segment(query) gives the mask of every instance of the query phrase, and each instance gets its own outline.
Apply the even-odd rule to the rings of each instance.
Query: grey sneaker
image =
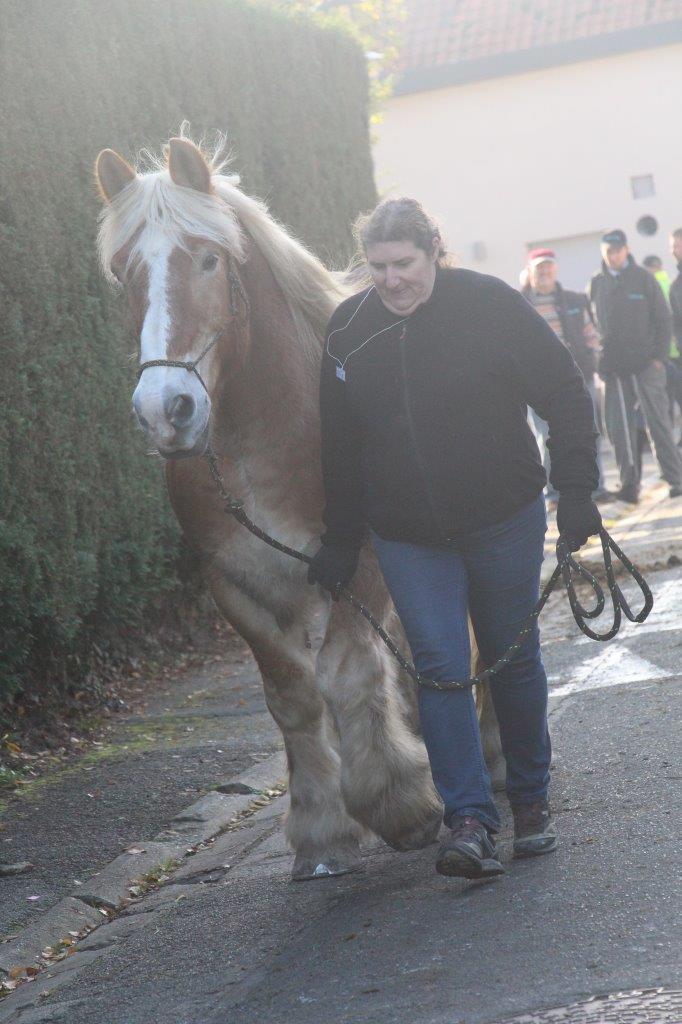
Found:
[[[554,851],[557,845],[557,838],[555,826],[551,816],[547,801],[544,799],[528,804],[511,805],[514,819],[514,837],[513,848],[514,856],[518,858],[523,857],[537,856]]]
[[[493,877],[504,873],[504,868],[497,858],[497,848],[493,837],[478,819],[468,816],[454,820],[449,836],[441,844],[436,861],[436,871],[442,875],[475,879]]]

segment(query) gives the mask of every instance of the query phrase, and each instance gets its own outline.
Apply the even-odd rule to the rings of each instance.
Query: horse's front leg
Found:
[[[436,840],[442,817],[442,807],[433,785],[426,751],[421,740],[408,726],[406,709],[398,687],[395,664],[379,639],[355,618],[357,612],[341,604],[335,606],[325,642],[318,657],[318,680],[331,710],[338,732],[342,765],[341,784],[346,807],[354,818],[380,836],[395,849],[408,850],[422,847]]]
[[[358,867],[359,843],[363,831],[346,811],[341,792],[341,772],[340,759],[329,733],[329,714],[315,682],[314,658],[304,658],[283,647],[279,650],[253,650],[262,674],[267,705],[283,735],[288,760],[290,808],[285,827],[286,838],[296,854],[291,876],[295,881],[346,873]]]
[[[329,714],[316,683],[315,672],[316,650],[321,645],[328,616],[327,609],[310,588],[300,591],[297,604],[272,594],[270,610],[214,567],[211,577],[211,589],[217,605],[250,647],[261,671],[267,705],[282,733],[288,760],[290,808],[285,827],[286,836],[295,853],[293,878],[299,880],[347,872],[357,866],[362,829],[345,811],[340,784],[340,760],[329,732]],[[295,615],[288,614],[293,606]]]

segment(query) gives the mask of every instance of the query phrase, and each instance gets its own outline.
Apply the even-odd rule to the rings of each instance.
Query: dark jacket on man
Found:
[[[495,278],[460,269],[438,269],[431,298],[406,319],[389,312],[372,287],[344,301],[331,318],[322,365],[320,394],[323,472],[326,496],[324,543],[359,542],[367,522],[384,538],[419,543],[444,543],[466,533],[509,519],[538,496],[546,483],[537,445],[526,420],[529,403],[549,424],[553,482],[558,491],[589,493],[598,485],[593,404],[572,356],[544,320],[520,294]]]
[[[592,319],[588,301],[584,294],[565,289],[557,282],[554,289],[555,306],[561,325],[564,343],[571,353],[586,381],[591,380],[598,367],[598,352],[587,344],[584,329],[586,319]],[[532,304],[533,288],[526,284],[521,293]]]
[[[588,289],[593,311],[602,339],[603,350],[599,371],[602,377],[625,376],[639,373],[653,360],[664,360],[668,355],[672,330],[670,311],[663,292],[655,278],[629,256],[627,265],[616,275],[612,274],[606,264],[602,262],[602,269],[593,276]]]
[[[673,332],[679,349],[682,354],[682,260],[678,264],[678,275],[671,284],[669,295],[669,299],[672,311],[673,323]]]

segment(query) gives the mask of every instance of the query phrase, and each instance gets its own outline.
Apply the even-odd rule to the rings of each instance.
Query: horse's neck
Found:
[[[245,499],[250,496],[260,504],[319,504],[318,495],[320,488],[318,398],[320,347],[312,351],[306,340],[298,337],[295,322],[286,300],[263,256],[252,245],[252,253],[240,273],[250,304],[248,351],[240,372],[224,382],[216,411],[219,446],[225,454],[225,468]]]

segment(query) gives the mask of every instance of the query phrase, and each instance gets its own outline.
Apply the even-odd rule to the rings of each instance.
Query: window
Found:
[[[631,177],[631,187],[633,198],[638,199],[649,198],[655,196],[654,175],[648,174]]]
[[[637,231],[644,236],[651,236],[657,233],[659,226],[656,218],[650,215],[646,215],[639,218],[636,225]]]

